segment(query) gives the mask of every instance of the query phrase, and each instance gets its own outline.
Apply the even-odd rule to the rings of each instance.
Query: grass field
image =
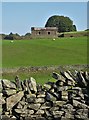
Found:
[[[87,64],[87,37],[72,38],[74,37],[70,38],[59,38],[54,41],[51,39],[41,39],[23,40],[14,40],[13,44],[12,42],[11,44],[10,40],[3,40],[2,43],[2,67],[5,68],[9,68],[24,67],[35,66],[39,66],[62,65],[74,65]],[[3,77],[5,80],[5,78],[10,80],[14,80],[15,76],[18,75],[19,75],[21,80],[23,80],[32,76],[36,79],[37,83],[44,84],[45,82],[55,80],[51,77],[53,71],[43,71],[39,72],[33,72],[25,73],[27,72],[13,73],[3,73]]]
[[[59,38],[54,41],[51,40],[53,39],[40,39],[26,40],[20,41],[22,40],[14,40],[14,42],[12,43],[8,40],[3,40],[2,43],[2,67],[5,68],[11,68],[25,66],[43,66],[58,65],[81,64],[86,64],[87,62],[87,37],[80,37],[78,38]]]

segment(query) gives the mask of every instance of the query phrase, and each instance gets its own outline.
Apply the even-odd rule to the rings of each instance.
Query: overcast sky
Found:
[[[70,19],[74,21],[74,23],[79,31],[84,30],[87,28],[87,2],[2,2],[2,31],[0,31],[0,33],[2,32],[8,34],[11,32],[16,33],[20,33],[18,34],[23,35],[30,31],[32,26],[39,27],[44,27],[47,20],[50,16],[55,15],[62,15],[70,17]],[[6,0],[2,0],[4,1]]]

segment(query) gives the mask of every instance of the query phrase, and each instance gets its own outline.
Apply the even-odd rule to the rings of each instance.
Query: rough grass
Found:
[[[19,76],[20,80],[30,79],[28,78],[32,77],[35,78],[37,83],[41,84],[42,85],[47,82],[49,81],[53,82],[52,81],[54,82],[56,80],[52,78],[52,73],[55,72],[59,73],[60,75],[60,69],[56,70],[49,70],[45,71],[47,70],[42,71],[30,72],[22,71],[24,72],[17,71],[19,72],[10,73],[6,73],[4,72],[2,77],[5,79],[11,80],[14,81],[17,74]],[[74,67],[73,70],[70,66],[68,69],[68,66],[66,70],[66,68],[67,67],[63,68],[63,71],[70,70],[72,72],[76,69]],[[78,68],[76,70],[80,71],[78,70],[87,71],[89,72],[89,68],[84,68],[86,67],[82,68],[84,67],[80,68],[82,69]],[[62,71],[62,68],[61,69]]]
[[[2,43],[2,67],[5,68],[11,68],[25,66],[42,66],[59,65],[66,65],[83,64],[87,64],[87,37],[80,37],[78,38],[59,38],[54,41],[51,39],[41,39],[23,40],[14,40],[13,44],[12,42],[11,44],[10,40],[3,40]]]
[[[35,78],[37,83],[39,83],[43,85],[45,83],[49,81],[54,81],[56,80],[52,78],[52,71],[43,71],[39,72],[28,72],[30,73],[25,72],[21,73],[22,72],[16,73],[3,73],[3,78],[6,79],[13,81],[15,80],[16,75],[18,75],[21,81],[22,80],[29,79],[31,77]]]

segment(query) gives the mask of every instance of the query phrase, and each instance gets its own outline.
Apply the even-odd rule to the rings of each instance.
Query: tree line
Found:
[[[74,25],[72,20],[68,17],[56,15],[49,17],[45,25],[45,27],[57,27],[58,29],[58,33],[69,32],[73,31],[77,31],[76,25]],[[11,40],[18,39],[16,40],[25,39],[31,39],[31,33],[27,33],[24,35],[20,36],[18,33],[14,34],[12,32],[8,35],[2,34],[2,39],[7,39]],[[88,30],[89,32],[89,29],[87,29]]]
[[[12,32],[8,35],[3,34],[1,35],[2,39],[12,40],[16,40],[27,39],[31,39],[31,33],[25,33],[27,34],[20,36],[22,35],[17,34],[19,33],[13,34]]]

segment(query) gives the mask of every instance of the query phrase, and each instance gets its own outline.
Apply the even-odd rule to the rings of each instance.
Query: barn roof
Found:
[[[58,30],[58,28],[56,27],[32,27],[31,30]]]

